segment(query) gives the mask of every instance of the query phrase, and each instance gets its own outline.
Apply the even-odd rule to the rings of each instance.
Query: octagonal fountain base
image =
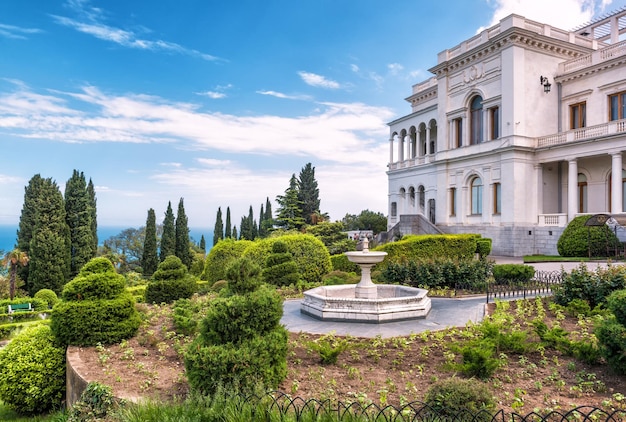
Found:
[[[301,313],[308,315],[320,320],[371,323],[383,323],[422,318],[426,317],[431,308],[431,301],[427,294],[427,290],[413,287],[390,285],[375,285],[376,295],[371,298],[356,297],[356,285],[338,285],[336,286],[322,286],[304,292],[304,299],[301,305]]]

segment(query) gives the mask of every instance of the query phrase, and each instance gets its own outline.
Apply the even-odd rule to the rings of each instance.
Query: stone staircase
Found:
[[[380,244],[396,240],[407,234],[416,234],[420,235],[429,234],[444,234],[438,227],[430,222],[426,217],[421,214],[414,214],[410,215],[400,215],[400,221],[387,232],[378,233],[375,243]]]

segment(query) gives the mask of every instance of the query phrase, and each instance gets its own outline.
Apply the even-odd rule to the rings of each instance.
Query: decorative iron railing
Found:
[[[562,271],[536,271],[534,276],[530,281],[510,279],[500,280],[496,280],[492,283],[487,283],[486,294],[486,301],[494,300],[499,298],[504,299],[517,298],[524,299],[528,296],[534,296],[547,295],[551,294],[554,286],[562,284]]]

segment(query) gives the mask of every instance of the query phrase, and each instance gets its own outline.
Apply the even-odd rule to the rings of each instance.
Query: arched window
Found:
[[[470,107],[470,144],[472,145],[480,143],[483,141],[483,110],[482,97],[477,96],[472,99]]]
[[[426,128],[425,124],[422,123],[419,127],[420,150],[420,156],[425,156],[427,153],[427,149],[426,151],[427,146],[426,135]]]
[[[585,175],[579,172],[578,177],[578,198],[579,202],[578,207],[578,213],[587,213],[587,179]]]
[[[416,134],[416,130],[414,126],[412,126],[409,131],[410,143],[410,158],[413,158],[412,159],[417,157],[417,145]]]
[[[432,154],[436,153],[437,128],[437,125],[435,120],[431,120],[430,125],[430,134],[429,149],[429,153]]]
[[[420,208],[422,210],[422,214],[425,206],[425,189],[423,185],[420,185],[418,189],[419,202]]]
[[[412,185],[409,189],[409,196],[410,202],[409,204],[411,208],[414,208],[416,204],[415,200],[416,198],[415,189]]]
[[[482,180],[478,177],[474,177],[471,182],[471,214],[476,215],[482,215],[482,203],[483,189]]]

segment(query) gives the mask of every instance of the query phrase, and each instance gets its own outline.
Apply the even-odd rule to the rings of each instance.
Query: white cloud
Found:
[[[207,158],[198,158],[197,161],[202,164],[207,166],[216,167],[226,167],[232,165],[232,161],[230,160],[222,160]]]
[[[12,25],[4,24],[0,23],[0,37],[3,37],[13,39],[25,39],[29,38],[25,35],[29,35],[43,32],[42,30],[34,28],[25,28]]]
[[[392,63],[387,65],[388,70],[391,75],[395,76],[397,75],[404,70],[404,68],[401,64],[397,63]]]
[[[112,42],[128,48],[175,53],[200,58],[209,61],[215,61],[224,60],[215,56],[182,46],[178,44],[162,40],[151,40],[139,38],[136,32],[110,26],[103,23],[104,11],[99,8],[91,7],[88,1],[77,0],[73,0],[66,3],[73,12],[79,15],[78,19],[55,15],[50,15],[56,23],[76,30],[102,40]]]
[[[181,163],[177,162],[163,162],[165,163],[160,163],[161,166],[170,167],[179,168],[183,165]]]
[[[211,91],[207,91],[205,92],[201,92],[196,94],[203,96],[206,96],[213,99],[221,99],[226,97],[227,96],[226,94],[222,92]]]
[[[605,12],[612,2],[611,0],[552,0],[548,1],[544,0],[491,0],[489,2],[495,5],[493,15],[488,27],[495,25],[503,18],[513,13],[524,16],[529,19],[548,24],[561,29],[570,30],[579,25],[586,23],[596,16]],[[482,31],[485,27],[481,27],[478,32]]]
[[[319,87],[331,89],[336,89],[340,88],[340,84],[337,82],[326,78],[326,77],[312,73],[303,71],[299,71],[298,74],[306,84],[316,87]]]
[[[39,94],[26,90],[0,95],[0,127],[16,136],[66,142],[174,143],[188,149],[213,150],[231,153],[242,153],[308,156],[326,160],[356,163],[374,163],[380,160],[379,144],[389,136],[386,122],[394,116],[391,110],[358,103],[318,103],[319,110],[308,115],[289,117],[271,115],[247,116],[200,112],[197,104],[169,102],[161,98],[142,95],[113,96],[105,94],[95,87],[87,86],[79,92]],[[71,108],[68,98],[80,102],[75,105],[91,112]]]
[[[360,69],[358,65],[354,64],[351,64],[350,66],[351,70],[355,73],[358,73]]]
[[[255,92],[261,95],[272,96],[278,98],[284,99],[301,100],[309,100],[313,99],[310,96],[306,95],[290,95],[275,91],[269,90],[259,90]]]

